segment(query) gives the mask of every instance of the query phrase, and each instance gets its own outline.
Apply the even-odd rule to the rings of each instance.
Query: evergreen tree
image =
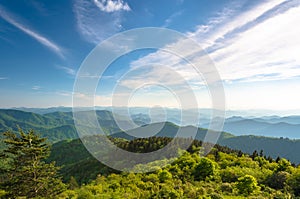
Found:
[[[77,180],[72,176],[71,176],[69,181],[68,184],[68,188],[72,190],[73,190],[79,187]]]
[[[9,196],[15,198],[15,197],[24,196],[28,198],[41,197],[52,197],[62,192],[64,188],[64,186],[57,174],[58,168],[56,167],[54,162],[48,164],[43,161],[47,158],[50,152],[50,148],[48,144],[45,144],[46,138],[41,138],[31,130],[27,133],[26,133],[19,129],[19,135],[11,132],[6,132],[2,135],[6,136],[4,141],[7,147],[2,153],[2,157],[9,159],[9,166],[4,174],[6,179],[0,185],[5,189]]]
[[[257,158],[258,154],[256,150],[252,153],[251,157],[253,161],[255,158],[256,156]]]

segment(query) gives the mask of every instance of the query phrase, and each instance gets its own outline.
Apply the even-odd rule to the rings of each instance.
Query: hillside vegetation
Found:
[[[57,195],[46,195],[52,192],[51,187],[57,187],[50,184],[46,192],[41,192],[49,198],[72,198],[76,199],[85,198],[178,198],[213,198],[295,198],[300,197],[300,166],[297,167],[284,158],[274,160],[269,157],[264,156],[263,152],[254,152],[250,155],[216,144],[207,156],[202,155],[202,141],[193,141],[191,146],[186,150],[178,149],[179,158],[163,158],[159,160],[155,160],[146,165],[139,165],[135,166],[143,173],[138,174],[116,171],[102,164],[89,154],[79,139],[59,142],[52,146],[50,157],[43,160],[44,155],[40,155],[39,165],[45,165],[38,168],[38,174],[35,166],[29,163],[37,160],[29,158],[34,154],[40,154],[40,148],[46,147],[43,143],[46,139],[40,139],[32,130],[25,134],[21,130],[21,135],[5,134],[11,141],[6,141],[11,147],[4,151],[4,155],[18,151],[15,155],[1,159],[0,185],[0,197],[7,198],[8,194],[18,196],[18,192],[12,192],[13,187],[7,186],[12,180],[4,176],[10,175],[14,176],[13,183],[24,193],[30,193],[32,197],[27,194],[27,198],[42,198],[34,192],[35,186],[22,186],[18,181],[18,177],[24,182],[44,183],[48,176],[42,175],[43,181],[36,181],[37,177],[41,173],[49,172],[48,167],[54,168],[53,162],[56,161],[56,165],[61,167],[60,173],[66,185],[66,189],[62,189],[64,185],[60,186],[60,191],[53,190]],[[110,137],[110,140],[125,150],[138,153],[147,153],[165,147],[173,139],[165,137],[153,137],[128,140]],[[191,141],[190,138],[174,138],[177,144]],[[30,171],[27,175],[23,175],[19,172],[15,173],[13,167],[19,168],[19,171]],[[155,168],[155,171],[146,173],[142,172],[146,167]],[[87,137],[85,141],[95,141],[97,136]],[[118,157],[121,162],[126,164],[126,157]],[[22,164],[24,159],[29,164]],[[165,163],[169,163],[164,167],[160,167]],[[33,170],[34,176],[29,175]],[[32,144],[32,140],[36,140],[32,146]],[[20,139],[14,136],[21,136]]]
[[[275,160],[265,157],[263,152],[248,155],[241,152],[217,145],[213,149],[206,157],[200,155],[202,142],[194,141],[192,146],[186,151],[179,150],[180,158],[172,160],[170,164],[164,168],[158,167],[161,163],[169,160],[165,159],[151,163],[147,166],[158,168],[155,172],[136,174],[116,171],[107,167],[99,162],[88,153],[79,140],[74,140],[69,142],[65,141],[53,145],[49,161],[55,160],[59,166],[62,166],[61,173],[69,187],[69,189],[63,193],[61,197],[68,198],[287,198],[291,197],[295,198],[300,196],[300,167],[293,166],[290,162],[283,158]],[[163,147],[172,140],[170,138],[156,137],[142,138],[129,141],[122,139],[111,138],[111,140],[124,149],[141,153],[153,151]],[[183,142],[188,139],[179,138],[178,142]],[[126,157],[121,160],[126,162]]]
[[[8,110],[0,110],[0,132],[11,130],[16,132],[18,130],[18,126],[25,130],[33,129],[43,137],[47,137],[49,142],[53,143],[58,141],[74,139],[78,137],[78,135],[74,124],[72,112],[51,112],[43,115],[35,113],[16,110]],[[218,144],[230,147],[230,148],[240,150],[246,153],[251,153],[255,150],[259,151],[263,150],[265,155],[270,156],[275,159],[279,156],[287,159],[296,164],[300,163],[300,157],[298,153],[300,150],[300,140],[294,140],[286,138],[275,138],[269,137],[248,135],[238,136],[228,133],[222,132],[218,140]],[[121,131],[115,121],[111,112],[109,111],[96,111],[97,116],[105,134],[118,138],[133,139],[135,138],[128,135]],[[174,137],[180,127],[170,122],[166,122],[163,128],[153,136],[164,137]],[[145,137],[152,134],[152,129],[156,129],[157,124],[150,124],[145,129],[145,126],[129,131],[130,135],[136,135],[136,137]],[[182,128],[186,133],[182,136],[187,138],[191,137],[190,131],[196,131],[197,133],[196,140],[203,140],[204,136],[206,135],[207,129],[199,128],[190,126],[182,127]],[[273,118],[262,118],[266,121],[273,123],[280,121],[283,122],[298,123],[299,118],[295,116],[293,117]],[[80,122],[84,125],[86,130],[97,132],[96,127],[91,124]],[[143,118],[136,117],[134,122],[138,124],[146,124]],[[230,121],[235,122],[243,120],[243,118],[238,117],[236,118],[231,118]],[[120,121],[127,122],[122,116],[118,116]],[[0,145],[0,150],[4,147],[1,138]],[[247,131],[248,127],[245,127],[243,131]],[[88,114],[91,112],[87,111],[85,112]],[[256,118],[255,120],[260,120]]]

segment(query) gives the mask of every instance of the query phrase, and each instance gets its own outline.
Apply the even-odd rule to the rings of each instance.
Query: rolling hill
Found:
[[[296,123],[297,117],[292,117],[286,117],[281,120],[277,117],[257,118],[247,119],[240,117],[233,117],[228,119],[224,128],[228,133],[222,132],[222,133],[217,143],[234,149],[241,150],[244,152],[251,153],[255,150],[259,151],[263,150],[265,154],[276,158],[277,156],[284,157],[296,163],[300,163],[300,156],[297,154],[300,149],[300,140],[285,139],[286,135],[296,135],[300,128],[298,124],[285,123],[289,121]],[[0,110],[0,132],[11,130],[16,131],[18,126],[25,130],[33,129],[44,137],[47,137],[50,142],[57,142],[63,140],[68,140],[78,138],[78,137],[71,112],[55,112],[47,113],[43,115],[30,112],[15,110],[6,110]],[[126,132],[122,132],[114,120],[111,111],[96,111],[97,116],[106,134],[110,135],[117,138],[123,138],[131,140],[135,137],[146,137],[150,136],[165,137],[174,137],[180,127],[173,123],[169,122],[163,123],[145,124],[145,118],[135,117],[135,122],[143,126],[130,130]],[[199,128],[191,126],[182,126],[180,137],[190,138],[193,132],[197,132],[196,139],[203,140],[207,130],[203,128]],[[97,132],[92,124],[84,123],[86,129]],[[268,131],[273,133],[269,135],[278,134],[277,138],[262,136],[260,135],[267,135]],[[266,119],[280,121],[280,123],[269,123],[265,122]],[[118,116],[124,123],[129,122],[122,116]],[[285,129],[293,127],[290,132]],[[287,134],[280,134],[278,133],[287,131]],[[257,134],[255,136],[248,134]],[[236,136],[240,134],[242,136]]]
[[[278,138],[283,137],[287,137],[293,139],[300,139],[300,121],[298,121],[298,116],[293,116],[289,117],[285,117],[281,118],[282,117],[262,118],[252,118],[234,117],[226,118],[223,129],[224,131],[232,133],[237,136],[242,135],[256,135],[261,136],[276,137]],[[204,128],[208,128],[209,123],[205,123],[207,124],[200,125]]]
[[[251,153],[256,150],[257,151],[263,150],[264,154],[267,156],[271,156],[272,158],[283,157],[295,163],[300,164],[300,157],[298,153],[300,150],[300,140],[294,140],[286,138],[277,138],[261,136],[247,135],[240,136],[236,136],[230,133],[222,132],[218,140],[217,144],[229,147],[233,149],[240,150],[246,153]],[[151,129],[157,129],[163,125],[160,123],[151,124],[131,130],[126,132],[120,132],[112,134],[111,136],[117,138],[122,138],[132,140],[136,137],[141,137],[143,138],[148,136],[165,137],[169,137],[171,138],[175,136],[180,127],[172,123],[166,122],[162,129],[157,132],[154,136]],[[189,132],[193,132],[197,131],[196,140],[203,140],[204,136],[206,135],[207,129],[193,127],[191,126],[187,126],[185,127],[181,127],[181,131],[188,133],[180,137],[188,138],[192,136]]]
[[[26,130],[33,129],[37,132],[43,137],[47,137],[50,142],[56,142],[61,140],[78,138],[78,135],[74,123],[72,112],[53,112],[42,115],[36,113],[17,110],[2,109],[0,112],[0,132],[2,133],[9,130],[13,131],[17,131],[19,127],[26,131]],[[105,134],[109,134],[120,131],[120,129],[116,123],[113,116],[111,112],[107,111],[96,111],[97,117],[100,124]],[[88,132],[97,131],[95,126],[91,123],[87,123],[84,121],[76,121],[81,125],[83,125]],[[128,121],[121,116],[117,116],[119,121],[126,124]],[[82,112],[88,116],[93,112],[88,111]],[[136,123],[139,124],[145,124],[141,121],[137,120]]]

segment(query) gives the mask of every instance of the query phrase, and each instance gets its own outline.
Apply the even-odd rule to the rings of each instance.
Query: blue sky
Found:
[[[164,27],[179,31],[197,42],[208,54],[213,61],[219,72],[224,84],[227,109],[261,109],[284,110],[300,110],[300,36],[300,2],[296,0],[234,0],[203,1],[193,0],[140,1],[110,0],[47,1],[29,0],[1,0],[0,5],[0,90],[1,94],[0,107],[38,107],[71,106],[73,86],[77,71],[85,58],[96,45],[100,42],[117,33],[135,28],[150,27]],[[102,79],[103,85],[97,89],[96,98],[96,105],[110,105],[112,88],[118,83],[119,78],[131,68],[138,65],[148,63],[162,64],[173,63],[177,59],[158,50],[142,50],[122,57],[113,63]],[[154,86],[150,88],[139,89],[130,104],[132,106],[152,106],[156,105],[176,107],[176,101],[169,92]],[[185,63],[179,66],[175,64],[174,68],[194,87],[200,107],[210,107],[209,93]],[[122,82],[122,86],[131,86],[140,85],[146,78],[160,81],[166,72],[158,67],[151,67],[135,73]]]

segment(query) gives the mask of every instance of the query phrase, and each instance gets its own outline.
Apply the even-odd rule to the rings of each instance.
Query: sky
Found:
[[[19,107],[41,107],[72,106],[73,89],[77,74],[84,60],[95,47],[116,34],[136,28],[153,27],[175,30],[199,44],[212,61],[218,72],[224,87],[226,108],[232,110],[250,110],[254,109],[289,110],[294,113],[300,112],[300,20],[300,0],[294,0],[189,0],[139,1],[127,0],[68,0],[64,1],[24,0],[1,0],[0,5],[0,108]],[[195,94],[198,108],[212,108],[211,94],[205,83],[205,78],[196,73],[192,66],[185,62],[179,57],[158,49],[142,49],[121,56],[111,64],[100,79],[94,98],[94,105],[101,106],[153,106],[176,107],[180,105],[180,96],[172,91],[173,88],[179,88],[177,75],[186,81]],[[187,56],[192,50],[178,42],[174,45],[182,50],[183,55]],[[125,89],[132,91],[129,99],[117,98]],[[122,92],[114,93],[117,87],[123,87]],[[196,61],[200,58],[195,56],[191,58]],[[184,92],[180,95],[185,96]]]

